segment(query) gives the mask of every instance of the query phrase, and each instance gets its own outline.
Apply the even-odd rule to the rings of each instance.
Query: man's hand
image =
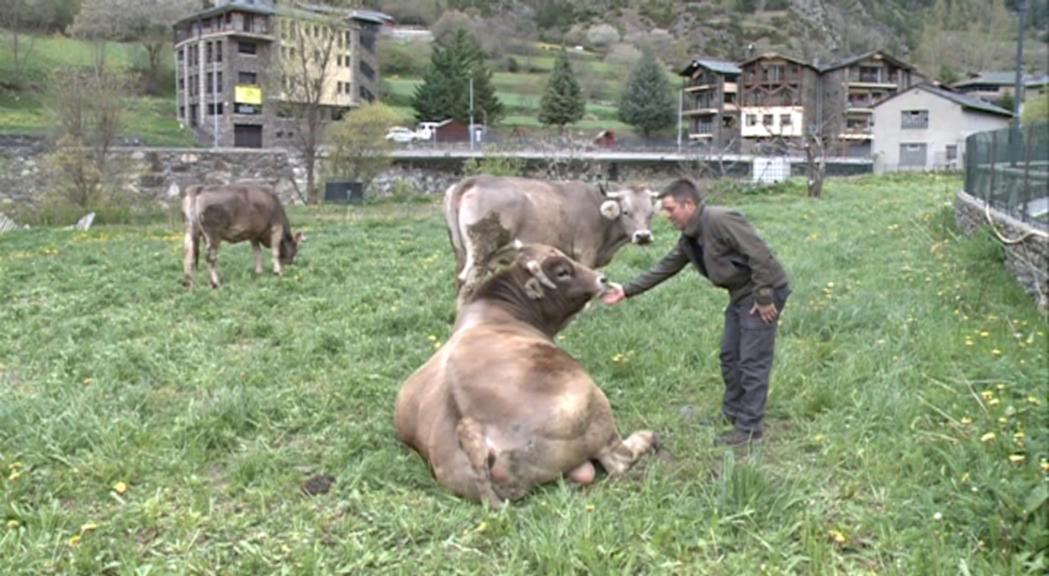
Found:
[[[623,287],[616,283],[610,283],[609,288],[601,297],[603,302],[608,305],[615,305],[625,300],[626,296]]]
[[[778,317],[778,311],[774,304],[762,305],[755,303],[750,311],[751,314],[758,313],[765,324],[769,324],[775,322]]]

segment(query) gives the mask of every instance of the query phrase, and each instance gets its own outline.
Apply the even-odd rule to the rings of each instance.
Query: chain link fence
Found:
[[[1042,122],[1023,127],[1015,127],[973,134],[966,139],[965,171],[965,188],[967,193],[983,201],[993,208],[1040,228],[1049,229],[1049,123]]]

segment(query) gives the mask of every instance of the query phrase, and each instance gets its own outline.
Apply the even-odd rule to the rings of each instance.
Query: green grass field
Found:
[[[1001,250],[987,234],[963,238],[954,232],[951,202],[958,178],[911,176],[829,180],[822,201],[807,200],[796,186],[778,194],[726,196],[713,201],[737,206],[757,225],[793,275],[795,289],[782,321],[765,441],[749,451],[728,451],[711,445],[722,430],[704,422],[720,405],[718,346],[726,295],[689,272],[619,307],[592,306],[562,333],[558,341],[586,367],[611,400],[622,433],[648,427],[660,434],[667,452],[647,459],[623,480],[600,480],[587,490],[554,483],[503,510],[489,510],[443,493],[420,458],[394,440],[393,402],[402,381],[447,339],[454,314],[453,263],[437,203],[381,203],[362,207],[293,209],[290,220],[311,237],[285,277],[255,277],[248,245],[224,246],[220,262],[223,290],[181,289],[180,231],[176,220],[140,227],[100,226],[86,232],[42,228],[0,237],[0,574],[286,573],[291,574],[1044,574],[1049,565],[1046,494],[1049,452],[1047,322],[1001,264]],[[648,267],[673,243],[674,232],[660,220],[655,248],[626,247],[606,273],[619,282]],[[308,497],[300,488],[315,473],[336,477],[330,494]]]

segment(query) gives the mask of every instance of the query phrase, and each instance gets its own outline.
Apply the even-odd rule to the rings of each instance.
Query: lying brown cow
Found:
[[[598,273],[571,260],[553,247],[534,245],[523,247],[510,267],[490,277],[460,309],[451,338],[437,353],[405,382],[396,401],[395,418],[397,437],[427,459],[438,482],[457,495],[496,506],[525,496],[534,486],[566,475],[578,483],[591,483],[596,472],[590,460],[597,460],[612,476],[624,473],[657,442],[653,431],[637,431],[624,441],[618,434],[609,402],[579,363],[556,345],[553,338],[591,299],[605,290],[606,282]]]
[[[292,264],[296,255],[298,246],[304,239],[301,233],[293,235],[283,207],[273,190],[267,186],[252,184],[232,184],[220,186],[207,186],[195,185],[187,187],[182,197],[182,210],[185,226],[184,253],[184,285],[191,289],[193,282],[193,270],[197,267],[201,237],[206,241],[206,258],[211,286],[218,289],[219,283],[216,268],[220,241],[235,243],[250,240],[255,253],[256,274],[262,273],[260,244],[272,250],[273,272],[280,276],[283,266]]]

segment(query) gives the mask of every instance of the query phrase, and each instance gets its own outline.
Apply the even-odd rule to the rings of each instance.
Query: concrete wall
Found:
[[[991,208],[991,219],[997,231],[1005,238],[1011,240],[1023,239],[1014,243],[1003,243],[1006,256],[1005,266],[1013,273],[1024,288],[1032,297],[1042,312],[1049,311],[1049,234]],[[955,215],[958,228],[968,235],[988,225],[986,208],[982,202],[961,190],[956,196],[955,207]]]
[[[943,163],[948,145],[958,146],[955,167],[963,166],[965,138],[972,133],[1009,127],[1009,120],[1001,116],[964,110],[960,105],[921,89],[914,89],[879,104],[874,110],[873,147],[876,174],[896,170],[900,162],[900,145],[906,143],[925,143],[927,147],[927,161],[925,169],[932,169]],[[906,110],[929,110],[928,129],[901,129],[901,113]]]

